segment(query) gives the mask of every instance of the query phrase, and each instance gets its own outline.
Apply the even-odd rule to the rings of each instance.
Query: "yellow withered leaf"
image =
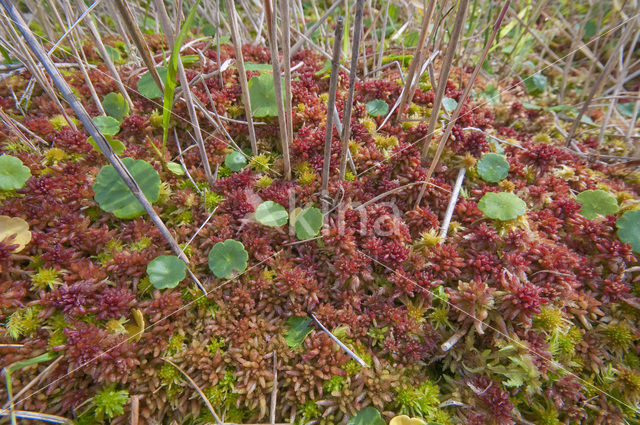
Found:
[[[16,253],[21,251],[31,240],[32,235],[29,230],[29,226],[27,222],[21,218],[16,217],[0,216],[0,242],[14,235],[16,236],[12,240],[7,242],[11,245],[17,244],[19,246],[12,252]]]
[[[125,329],[126,329],[131,339],[135,341],[139,341],[140,340],[145,329],[145,323],[144,318],[142,312],[138,309],[132,309],[131,312],[136,324],[129,324],[125,325]]]
[[[425,425],[425,422],[420,419],[416,418],[411,418],[405,415],[401,415],[399,416],[393,417],[389,423],[389,425]]]

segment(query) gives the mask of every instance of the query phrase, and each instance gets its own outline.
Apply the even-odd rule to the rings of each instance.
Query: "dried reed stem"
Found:
[[[323,163],[322,178],[322,186],[321,193],[324,198],[327,194],[327,190],[330,172],[331,148],[333,137],[333,129],[334,109],[336,97],[339,67],[341,52],[343,29],[343,21],[342,17],[338,17],[335,29],[333,52],[331,67],[329,95],[327,110]]]
[[[124,21],[126,27],[150,74],[161,91],[164,91],[164,85],[157,71],[149,48],[134,18],[125,1],[126,0],[114,0],[115,4]]]
[[[243,56],[241,45],[241,40],[239,34],[234,0],[225,0],[226,8],[229,14],[229,24],[231,33],[231,37],[235,52],[236,58],[236,62],[238,69],[240,84],[242,92],[242,98],[244,105],[248,126],[250,141],[253,155],[257,155],[258,152],[252,113],[251,108],[250,97]]]
[[[341,5],[341,2],[335,1],[325,12],[304,34],[306,37],[310,37],[324,22],[333,12],[337,8]],[[290,55],[293,56],[302,46],[306,40],[302,37],[290,48]]]
[[[194,388],[200,396],[204,402],[210,412],[214,418],[217,424],[222,425],[222,421],[216,413],[208,398],[192,378],[181,368],[169,359],[163,357],[162,360],[168,363],[172,366],[176,368],[189,382]]]
[[[212,188],[215,180],[212,174],[199,122],[195,109],[193,97],[191,92],[182,61],[178,58],[177,65],[181,85],[184,89],[183,93],[192,126],[194,128],[196,144],[200,153],[201,161],[208,183]],[[162,0],[155,0],[154,2],[165,34],[172,48],[177,48],[174,45],[174,34],[164,4]]]
[[[459,6],[451,36],[442,64],[438,80],[437,91],[434,100],[426,138],[422,143],[422,160],[425,161],[433,133],[436,127],[442,100],[444,96],[450,71],[457,47],[458,41],[464,26],[464,21],[468,0],[460,0]],[[488,49],[485,45],[485,51]],[[430,176],[428,175],[426,181]]]
[[[451,220],[460,192],[461,188],[466,172],[466,168],[462,167],[459,171],[456,180],[456,182],[452,190],[449,203],[444,217],[442,223],[440,231],[440,236],[442,239],[446,238]]]
[[[131,108],[134,106],[132,101],[111,59],[108,53],[98,30],[92,17],[88,15],[88,19],[85,21],[94,40],[97,48],[104,62],[117,85],[120,92]],[[82,12],[86,11],[87,7],[82,0],[76,0],[76,4],[78,5],[80,11]]]
[[[351,55],[351,60],[349,80],[349,89],[348,94],[343,112],[343,130],[341,136],[341,149],[339,171],[340,180],[344,180],[346,171],[347,153],[351,129],[351,119],[354,97],[356,75],[360,46],[362,26],[363,16],[364,0],[357,0],[356,5],[356,13],[354,27],[353,39]]]
[[[271,56],[273,73],[273,81],[278,114],[279,132],[281,143],[281,149],[283,154],[284,168],[284,173],[287,180],[291,180],[291,170],[289,152],[289,133],[287,127],[287,120],[285,116],[285,107],[282,92],[282,81],[279,58],[278,49],[276,10],[275,5],[272,8],[270,0],[265,0],[264,2],[269,32],[269,44]]]
[[[500,14],[497,19],[490,36],[484,47],[483,51],[466,86],[450,121],[442,135],[435,155],[425,177],[425,182],[417,198],[415,206],[419,206],[427,186],[427,183],[430,179],[433,173],[453,128],[459,116],[463,106],[471,91],[473,84],[479,73],[485,60],[491,46],[498,32],[505,15],[509,7],[511,0],[506,0]],[[426,159],[429,144],[433,129],[430,127],[425,138],[422,153],[422,160]],[[439,81],[439,88],[446,86],[446,79],[442,81],[442,75]],[[431,113],[438,115],[435,107]],[[466,0],[461,0],[461,7]],[[448,46],[448,51],[450,50],[452,46]],[[458,19],[456,19],[456,24],[458,23]]]
[[[601,87],[604,81],[609,75],[609,73],[618,56],[620,50],[624,45],[628,37],[633,29],[633,25],[629,25],[623,32],[614,50],[606,63],[604,68],[593,85],[586,100],[583,104],[569,131],[565,140],[565,146],[569,147],[581,122],[584,115],[589,108],[591,102]]]
[[[286,146],[283,141],[283,158],[284,162],[285,178],[291,180],[291,171],[289,145],[293,142],[293,126],[292,95],[291,89],[290,40],[290,33],[289,28],[290,14],[288,0],[280,0],[282,29],[282,45],[283,58],[284,80],[285,84],[284,91],[285,96],[284,101],[284,106],[286,130],[287,135],[286,140]],[[279,59],[276,56],[275,60]]]
[[[406,105],[411,100],[413,93],[412,88],[414,84],[416,70],[422,65],[424,53],[424,46],[428,30],[435,5],[435,0],[429,0],[429,2],[423,18],[421,31],[418,43],[414,51],[414,55],[409,67],[404,88],[401,95],[397,110],[396,121],[397,122],[401,119]]]

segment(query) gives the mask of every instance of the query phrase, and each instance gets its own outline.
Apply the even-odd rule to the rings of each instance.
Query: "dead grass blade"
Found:
[[[581,122],[584,115],[589,108],[591,102],[600,89],[606,77],[608,77],[613,65],[615,62],[621,49],[625,44],[634,27],[631,23],[623,32],[608,60],[604,68],[593,85],[586,100],[583,104],[569,131],[565,140],[565,146],[569,147]]]
[[[14,410],[13,412],[16,418],[42,421],[50,423],[60,424],[64,424],[73,425],[74,423],[72,420],[62,417],[54,415],[36,412],[27,411],[21,410]],[[9,410],[5,409],[0,409],[0,416],[9,416],[10,414]]]
[[[181,368],[169,359],[163,357],[162,360],[168,363],[177,369],[189,382],[194,388],[203,400],[205,404],[216,421],[220,425],[222,425],[222,422],[219,417],[216,413],[214,409],[209,400],[203,392],[191,377]]]

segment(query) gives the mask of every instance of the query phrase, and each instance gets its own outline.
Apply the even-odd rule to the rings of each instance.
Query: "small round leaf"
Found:
[[[496,193],[488,192],[479,200],[478,207],[487,217],[504,221],[515,219],[520,216],[526,213],[526,205],[524,201],[512,193],[505,192]]]
[[[386,102],[376,99],[371,101],[366,104],[366,108],[369,115],[376,117],[381,116],[385,116],[389,111],[389,106]]]
[[[452,112],[457,108],[458,104],[456,100],[452,98],[444,97],[442,101],[442,104],[446,112],[450,114]]]
[[[385,425],[385,421],[382,417],[379,411],[373,407],[369,406],[359,410],[355,416],[353,416],[348,420],[347,425]]]
[[[101,115],[102,116],[97,116],[92,119],[102,134],[105,135],[112,136],[116,134],[120,131],[120,125],[119,121],[114,118],[109,116]]]
[[[317,207],[308,207],[295,216],[295,224],[294,226],[297,238],[300,240],[306,240],[315,237],[319,232],[323,223],[323,214]]]
[[[122,57],[119,50],[118,49],[108,45],[104,45],[105,49],[107,52],[109,57],[112,62],[116,62],[121,61]]]
[[[215,276],[219,278],[228,279],[232,277],[236,274],[242,273],[247,268],[248,254],[241,242],[230,239],[228,239],[223,242],[217,242],[209,252],[208,261],[209,269],[213,272]]]
[[[278,116],[278,108],[276,99],[273,74],[269,73],[261,73],[260,75],[254,76],[249,80],[248,84],[250,99],[251,109],[255,117],[259,117]],[[284,83],[281,84],[283,91],[284,89]]]
[[[247,165],[247,160],[245,156],[241,152],[236,151],[228,153],[225,157],[225,166],[229,168],[232,171],[239,171]]]
[[[0,156],[0,190],[15,190],[23,188],[26,182],[31,176],[30,169],[26,166],[23,163],[19,158],[5,154]]]
[[[502,180],[507,177],[510,167],[504,156],[496,153],[488,153],[483,155],[477,164],[477,171],[483,180],[494,183]]]
[[[523,79],[523,82],[529,94],[534,95],[538,95],[542,93],[546,90],[547,84],[547,77],[544,75],[538,72]]]
[[[626,212],[618,219],[616,223],[618,230],[618,236],[621,241],[630,245],[635,253],[640,253],[640,210],[631,210]]]
[[[113,150],[116,155],[121,155],[126,151],[126,146],[120,140],[116,139],[109,135],[104,135],[105,138]],[[88,137],[87,141],[96,151],[100,152],[99,148],[93,137]]]
[[[302,317],[298,316],[291,316],[286,322],[287,329],[285,332],[285,341],[289,347],[294,348],[300,346],[311,332],[313,330],[312,319],[306,316]]]
[[[186,276],[186,264],[176,256],[172,255],[166,255],[164,256],[158,256],[147,265],[147,274],[149,275],[149,279],[153,286],[158,289],[175,288]]]
[[[29,229],[29,225],[24,219],[17,217],[0,216],[0,242],[11,245],[18,245],[12,252],[16,253],[24,249],[24,248],[31,240],[32,235]],[[12,236],[11,240],[8,239]]]
[[[166,163],[168,170],[175,175],[181,176],[186,174],[181,164],[174,162],[170,161]]]
[[[109,165],[103,167],[97,176],[93,188],[95,194],[94,198],[102,210],[113,213],[117,218],[129,219],[138,217],[144,214],[145,210],[120,177],[113,166]],[[156,202],[159,197],[161,180],[157,172],[152,165],[142,160],[135,160],[131,158],[123,158],[122,162],[138,184],[142,190],[146,198],[152,203]]]
[[[601,190],[586,190],[577,195],[576,199],[582,206],[580,213],[587,219],[594,219],[599,215],[604,216],[614,214],[618,211],[618,204],[616,198],[608,192]]]
[[[163,92],[157,85],[155,81],[151,75],[149,70],[142,75],[138,81],[137,85],[137,89],[139,93],[143,96],[151,99],[163,97]],[[166,83],[167,68],[165,67],[157,67],[156,70],[164,85],[165,81]]]
[[[257,221],[265,226],[278,227],[287,223],[288,219],[288,213],[283,206],[272,201],[265,201],[256,208],[255,215]]]
[[[102,101],[102,105],[107,115],[112,117],[118,120],[121,120],[125,117],[129,115],[129,105],[120,93],[113,92],[106,95]]]

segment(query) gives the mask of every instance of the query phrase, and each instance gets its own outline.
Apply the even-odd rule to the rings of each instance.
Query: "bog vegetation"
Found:
[[[636,122],[640,112],[640,8],[637,1],[570,2],[563,0],[347,1],[268,0],[0,1],[0,309],[1,423],[150,424],[348,424],[352,425],[465,424],[640,424],[640,133]]]

